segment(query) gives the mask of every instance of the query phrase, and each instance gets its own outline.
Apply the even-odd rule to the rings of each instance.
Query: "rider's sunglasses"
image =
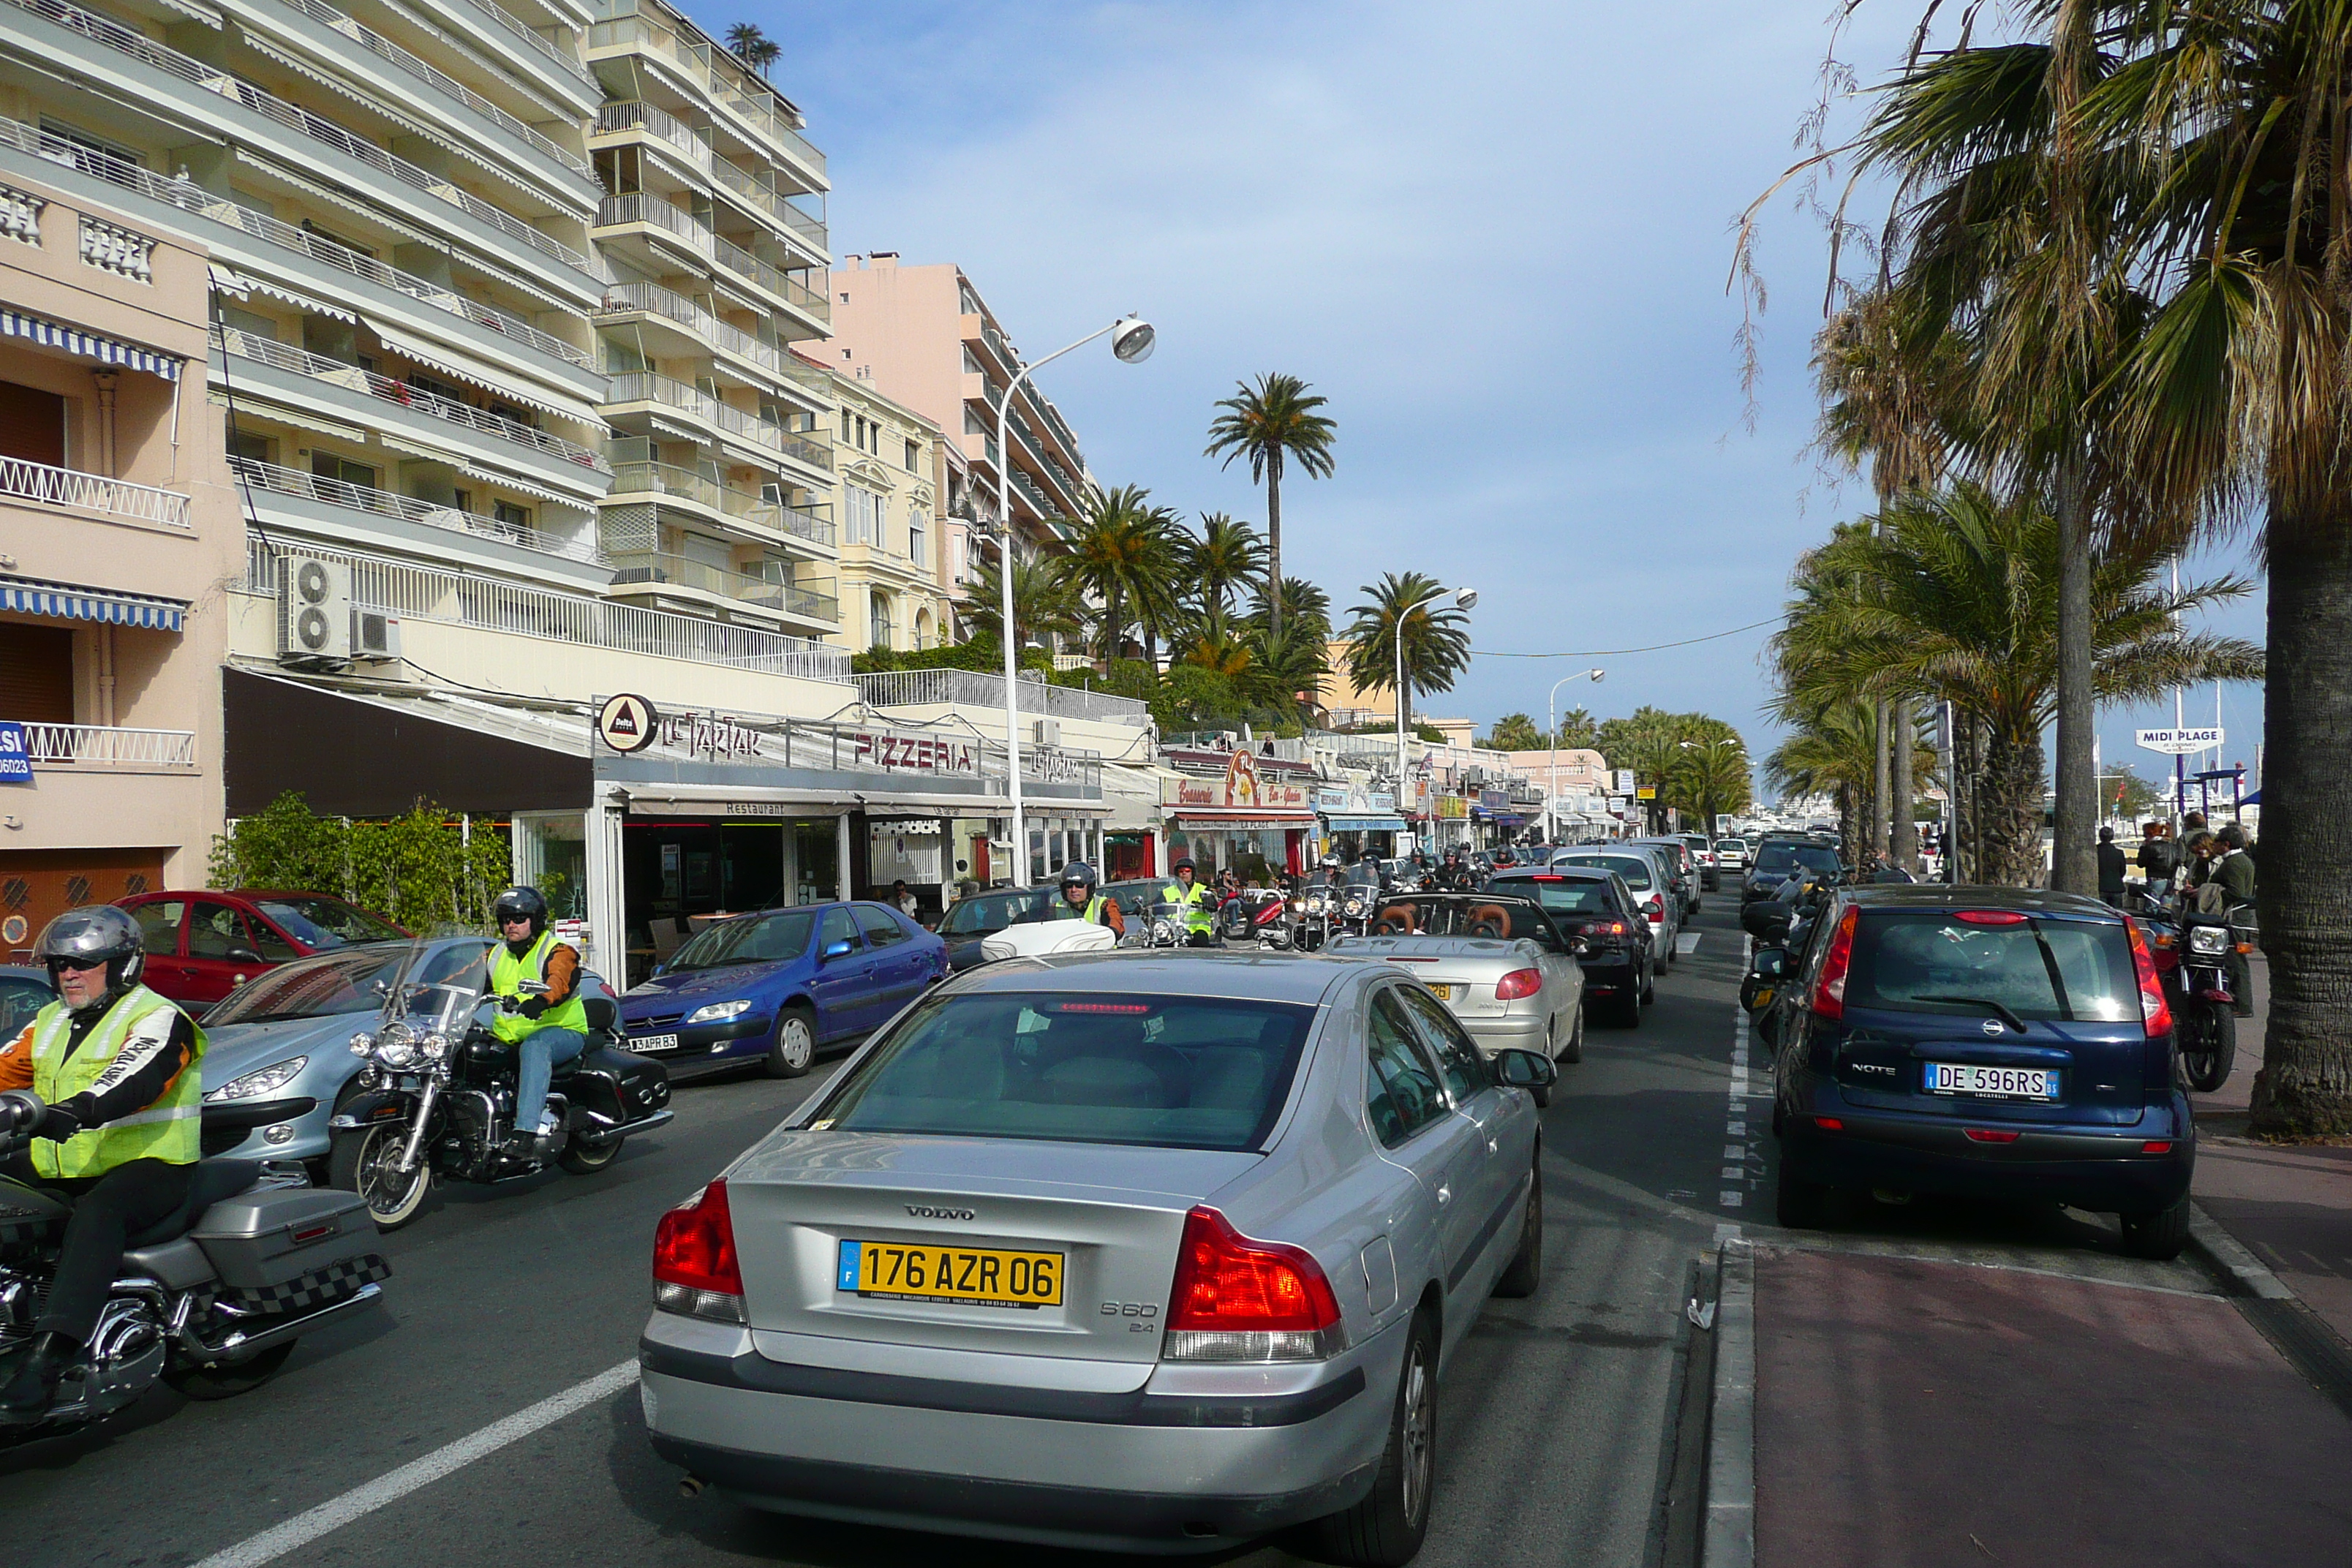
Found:
[[[107,960],[79,961],[67,958],[54,958],[48,961],[50,967],[57,970],[77,973],[87,973],[105,969]]]

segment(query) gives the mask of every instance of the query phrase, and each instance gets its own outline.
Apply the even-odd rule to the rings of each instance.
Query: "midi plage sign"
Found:
[[[2135,731],[2137,747],[2163,754],[2184,755],[2202,751],[2221,749],[2224,742],[2224,730],[2220,727],[2201,728],[2143,729]]]

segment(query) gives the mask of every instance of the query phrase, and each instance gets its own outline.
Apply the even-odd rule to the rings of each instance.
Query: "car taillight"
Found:
[[[2152,952],[2137,922],[2127,916],[2124,921],[2130,942],[2140,997],[2146,1037],[2154,1038],[2168,1035],[2173,1029],[2173,1021]]]
[[[1833,1019],[1842,1017],[1844,994],[1855,930],[1858,922],[1859,909],[1849,908],[1834,931],[1811,1003],[1811,1011],[1818,1016]]]
[[[1162,1348],[1164,1359],[1216,1362],[1321,1360],[1344,1346],[1339,1308],[1327,1278],[1314,1257],[1300,1247],[1244,1238],[1216,1208],[1202,1205],[1188,1213],[1180,1248]]]
[[[1537,994],[1542,988],[1542,978],[1539,971],[1532,968],[1523,968],[1507,973],[1497,981],[1496,996],[1499,1001],[1512,1001]]]
[[[1968,910],[1955,911],[1955,918],[1966,923],[1990,926],[2010,926],[2026,923],[2028,917],[2022,912],[2009,910]]]
[[[725,1180],[713,1180],[700,1194],[664,1214],[657,1225],[653,1268],[656,1310],[740,1324],[747,1321]]]
[[[1652,923],[1662,923],[1664,916],[1664,904],[1661,897],[1654,893],[1643,906],[1644,913]]]

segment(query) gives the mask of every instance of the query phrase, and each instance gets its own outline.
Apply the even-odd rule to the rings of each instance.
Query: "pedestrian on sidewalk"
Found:
[[[2144,876],[2148,896],[2162,899],[2178,868],[2176,847],[2168,837],[2168,826],[2161,821],[2148,821],[2143,825],[2143,840],[2137,851],[2137,862]]]
[[[2256,881],[2255,863],[2247,851],[2243,828],[2236,824],[2226,825],[2215,837],[2216,854],[2206,875],[2206,883],[2219,893],[2218,901],[2232,920],[2232,937],[2239,912],[2254,902]],[[2233,939],[2226,957],[2236,1016],[2252,1016],[2250,962]]]
[[[2099,877],[2099,894],[2103,900],[2118,909],[2123,907],[2124,882],[2127,862],[2124,852],[2115,842],[2115,829],[2111,826],[2101,826],[2097,852]]]

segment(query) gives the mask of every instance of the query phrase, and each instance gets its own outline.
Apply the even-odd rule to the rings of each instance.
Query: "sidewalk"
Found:
[[[1983,1568],[1995,1564],[2139,1567],[2208,1563],[2335,1568],[2352,1555],[2352,1422],[2299,1375],[2224,1298],[1959,1264],[1766,1247],[1754,1259],[1756,1562],[1762,1568]]]
[[[2238,1021],[2238,1054],[2231,1079],[2215,1094],[2193,1096],[2200,1134],[2194,1193],[2200,1205],[2277,1275],[2282,1282],[2343,1337],[2352,1341],[2352,1146],[2273,1146],[2242,1136],[2254,1078],[2260,1068],[2268,996],[2266,963],[2258,954],[2253,961],[2255,1015]]]

